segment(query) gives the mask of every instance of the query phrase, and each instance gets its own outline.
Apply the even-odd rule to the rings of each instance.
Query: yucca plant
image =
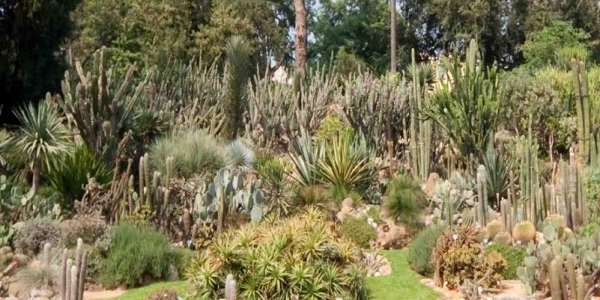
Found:
[[[228,42],[225,50],[226,56],[225,84],[226,92],[226,102],[224,106],[226,121],[224,131],[229,139],[235,139],[244,126],[243,118],[243,114],[248,105],[248,95],[247,88],[250,77],[250,58],[251,50],[249,42],[244,37],[238,36],[233,36]]]
[[[62,122],[62,119],[56,110],[49,105],[50,99],[50,95],[48,94],[45,101],[41,101],[36,108],[31,102],[26,107],[15,110],[15,114],[21,124],[17,128],[12,137],[3,143],[1,149],[6,151],[9,156],[14,155],[18,156],[25,155],[28,159],[31,165],[31,170],[33,174],[32,187],[34,194],[38,191],[40,182],[40,176],[43,168],[48,169],[51,161],[55,159],[60,155],[71,150],[71,137],[69,132]]]
[[[84,194],[84,185],[88,183],[88,176],[95,179],[99,184],[105,184],[110,182],[113,175],[111,169],[84,144],[76,145],[73,152],[63,154],[50,162],[48,172],[48,178],[53,188],[61,194],[61,209],[68,211],[72,210],[74,201],[81,199]]]
[[[369,155],[370,153],[364,144],[355,141],[352,136],[344,135],[339,135],[331,140],[331,142],[325,150],[317,163],[317,169],[324,182],[340,188],[344,188],[351,190],[363,184],[374,180],[376,172],[376,166],[373,161],[373,157]]]
[[[288,182],[286,172],[286,167],[282,161],[269,155],[260,159],[256,168],[259,174],[263,187],[266,191],[270,206],[270,211],[275,211],[278,217],[286,215],[291,207],[291,201],[292,193],[291,184]]]
[[[507,159],[492,146],[494,145],[490,145],[482,158],[486,173],[486,181],[489,197],[496,199],[498,194],[502,198],[506,198],[506,193],[509,187],[509,173],[513,166],[513,162],[511,159]]]

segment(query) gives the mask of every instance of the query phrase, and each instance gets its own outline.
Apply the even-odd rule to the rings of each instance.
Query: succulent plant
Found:
[[[535,240],[536,234],[537,232],[535,226],[531,222],[527,221],[523,221],[515,225],[512,231],[512,236],[514,241],[522,244],[526,244],[531,241]]]

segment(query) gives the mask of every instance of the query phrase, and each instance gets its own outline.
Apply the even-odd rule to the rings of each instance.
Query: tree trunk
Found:
[[[38,193],[37,192],[39,188],[40,181],[41,165],[41,159],[40,157],[36,157],[35,159],[34,157],[32,172],[33,172],[32,183],[32,188],[34,195]]]
[[[296,34],[295,39],[295,49],[296,53],[295,68],[298,71],[303,71],[305,67],[307,60],[307,15],[306,8],[304,0],[294,0],[295,16],[295,30]]]
[[[397,38],[396,29],[396,0],[390,0],[390,11],[391,15],[390,16],[391,22],[390,26],[391,28],[390,32],[391,44],[391,73],[396,73],[397,69],[396,47],[396,36]]]

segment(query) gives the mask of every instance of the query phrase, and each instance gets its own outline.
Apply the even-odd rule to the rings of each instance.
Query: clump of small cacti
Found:
[[[499,244],[504,244],[508,245],[512,244],[512,238],[510,234],[506,232],[500,232],[494,237],[493,242]]]
[[[535,240],[536,234],[537,232],[535,226],[529,221],[524,221],[515,225],[512,231],[512,236],[514,241],[522,244],[526,244],[530,242]]]
[[[488,240],[494,240],[497,234],[498,234],[504,231],[504,227],[502,223],[497,220],[493,220],[487,224],[486,228],[488,236]]]
[[[87,254],[83,249],[83,240],[79,237],[77,244],[75,255],[75,262],[69,257],[69,253],[67,249],[63,249],[62,260],[62,266],[60,272],[60,295],[63,300],[83,300],[83,294],[86,276]]]

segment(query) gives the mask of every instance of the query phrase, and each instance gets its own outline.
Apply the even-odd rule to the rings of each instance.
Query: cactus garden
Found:
[[[287,300],[514,299],[591,300],[600,298],[600,23],[600,7],[591,0],[547,1],[370,0],[245,0],[236,1],[112,0],[18,1],[0,0],[0,223],[0,300],[76,300],[283,299]]]

